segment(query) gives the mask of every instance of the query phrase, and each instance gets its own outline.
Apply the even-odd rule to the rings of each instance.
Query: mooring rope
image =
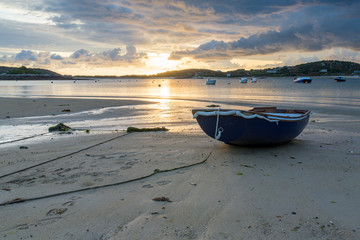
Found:
[[[14,174],[18,173],[34,168],[51,162],[67,157],[78,153],[95,147],[103,144],[125,136],[131,133],[126,133],[121,135],[96,144],[82,149],[76,151],[59,157],[37,164],[21,169],[4,175],[0,176],[0,179]]]
[[[37,137],[47,135],[45,134],[49,134],[49,132],[45,132],[43,133],[34,135],[18,139],[8,141],[4,142],[1,142],[0,145],[11,143],[12,143],[25,140]]]
[[[0,145],[12,143],[21,141],[38,137],[43,136],[49,134],[53,134],[50,132],[44,132],[42,133],[30,136],[17,139],[4,142],[0,142]],[[113,132],[117,132],[120,130],[114,129],[116,130],[111,130],[95,129],[96,130],[91,130],[91,132],[110,131]],[[85,129],[78,128],[74,129],[72,128],[73,131],[82,131],[87,132],[85,131],[90,131],[90,130],[83,128]]]
[[[216,141],[220,138],[222,130],[218,129],[219,116],[216,122],[216,128],[217,132],[215,132],[215,138],[214,143],[208,155],[201,161],[191,164],[183,166],[164,170],[156,169],[150,174],[140,177],[132,179],[114,183],[103,185],[91,187],[68,191],[31,198],[16,198],[12,200],[2,203],[0,203],[0,206],[3,206],[13,204],[26,202],[49,198],[64,195],[97,189],[120,185],[141,180],[151,177],[157,174],[168,172],[175,171],[182,169],[189,168],[198,165],[203,164],[209,159],[212,154],[215,147]],[[17,173],[39,166],[74,154],[87,150],[94,147],[127,135],[131,133],[128,133],[123,135],[119,136],[113,138],[94,145],[80,150],[48,161],[26,168],[20,170],[12,173],[1,176],[0,177],[1,178]]]
[[[207,154],[206,158],[201,161],[191,164],[179,167],[164,170],[156,169],[150,174],[140,177],[132,179],[114,183],[103,185],[86,188],[57,193],[31,198],[16,198],[12,200],[2,203],[0,203],[0,206],[2,206],[19,203],[33,201],[48,198],[64,195],[75,193],[92,190],[114,186],[120,185],[145,179],[153,176],[157,174],[174,171],[178,170],[192,167],[197,165],[204,164],[210,157],[213,151],[215,146],[216,140],[215,140],[212,148],[208,155]],[[115,139],[111,139],[107,141],[110,141]],[[91,147],[87,148],[88,149]],[[66,156],[61,156],[64,157]]]

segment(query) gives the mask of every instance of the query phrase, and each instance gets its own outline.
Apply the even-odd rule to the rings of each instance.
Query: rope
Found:
[[[214,150],[217,139],[219,139],[223,130],[221,130],[222,128],[218,129],[219,115],[218,116],[216,124],[216,128],[218,132],[215,132],[215,140],[210,152],[206,157],[206,158],[201,161],[191,164],[179,167],[164,170],[156,169],[150,174],[140,177],[120,182],[97,186],[70,191],[52,194],[42,196],[38,197],[23,199],[25,198],[17,198],[0,204],[2,206],[19,203],[32,201],[49,198],[64,195],[97,189],[110,187],[124,184],[141,180],[152,177],[157,174],[174,171],[178,170],[192,167],[197,165],[204,164],[210,157]],[[131,133],[127,133],[127,134],[119,136],[83,149],[48,161],[11,173],[6,175],[0,176],[0,178],[24,171],[28,169],[36,167],[47,163],[53,161],[60,159],[91,148],[119,138]],[[220,108],[219,111],[220,113]]]
[[[103,144],[125,136],[129,134],[130,133],[125,133],[125,134],[118,136],[96,144],[79,150],[62,156],[37,164],[36,164],[32,166],[21,169],[17,171],[13,172],[0,176],[0,179],[14,174],[18,173],[34,168],[51,162],[67,157],[78,153],[95,147]]]
[[[51,132],[43,132],[45,133],[38,134],[31,136],[18,139],[8,141],[4,142],[0,142],[0,145],[11,143],[12,143],[25,140],[37,137],[42,136],[49,134],[51,134]],[[105,131],[118,132],[118,130],[110,130],[94,129],[96,130],[91,130],[92,132],[99,131]],[[78,128],[74,129],[71,130],[75,131],[88,131],[88,129],[85,129]]]
[[[218,127],[220,112],[220,110],[222,109],[218,108],[217,115],[216,125],[214,139],[215,139],[214,146],[216,141],[216,140],[220,139],[221,135],[224,130],[222,127],[218,128]]]
[[[25,198],[18,198],[2,203],[0,203],[0,206],[2,206],[19,203],[33,201],[48,198],[64,195],[75,193],[92,190],[120,185],[128,183],[133,182],[151,177],[157,174],[174,171],[182,169],[188,168],[205,163],[209,158],[211,155],[213,151],[215,146],[216,140],[215,141],[212,148],[210,152],[204,160],[188,165],[164,170],[156,169],[150,174],[140,177],[120,182],[113,183],[99,186],[97,186],[86,188],[75,190],[64,192],[46,195],[38,197],[23,199]]]
[[[217,114],[216,126],[215,129],[215,133],[214,138],[216,139],[218,129],[218,125],[220,112],[220,108],[219,107],[216,114]]]
[[[11,143],[15,142],[29,139],[41,136],[42,136],[50,133],[48,132],[44,132],[46,133],[43,133],[27,137],[26,137],[19,139],[9,141],[5,142],[1,142],[0,145]]]

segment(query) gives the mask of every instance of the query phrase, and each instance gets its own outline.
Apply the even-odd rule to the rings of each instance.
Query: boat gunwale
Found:
[[[307,110],[297,109],[279,109],[275,107],[265,107],[263,108],[254,108],[250,110],[225,109],[217,108],[219,109],[211,108],[208,109],[204,108],[192,109],[192,112],[194,116],[196,112],[202,111],[207,112],[216,112],[218,111],[223,112],[238,111],[245,115],[250,116],[254,115],[255,114],[271,119],[272,118],[282,118],[276,120],[280,121],[284,121],[303,118],[311,114],[311,111]],[[291,114],[302,114],[299,116],[300,115],[294,116],[288,116],[276,115],[276,113]],[[239,116],[234,113],[226,116],[235,116],[242,117],[240,116]],[[273,112],[269,112],[269,111],[273,110]],[[258,111],[260,110],[265,110],[263,111]],[[282,111],[280,112],[275,112],[277,111]]]

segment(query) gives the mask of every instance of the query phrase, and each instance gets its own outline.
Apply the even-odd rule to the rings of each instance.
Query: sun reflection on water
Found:
[[[169,98],[170,96],[170,88],[167,86],[161,86],[160,89],[161,87],[160,93],[160,97],[165,98]]]
[[[156,117],[158,122],[167,122],[171,121],[172,117],[173,117],[170,110],[170,99],[169,101],[170,93],[170,88],[167,86],[162,86],[159,95],[158,104],[157,106],[159,111],[157,113],[155,117]]]

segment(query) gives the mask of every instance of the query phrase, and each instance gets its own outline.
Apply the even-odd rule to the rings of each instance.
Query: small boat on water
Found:
[[[346,79],[340,76],[339,76],[334,79],[336,83],[337,82],[345,82],[346,80]]]
[[[206,85],[215,85],[216,84],[216,80],[214,79],[209,79],[206,81]]]
[[[294,81],[296,83],[311,83],[312,81],[313,80],[309,77],[297,77],[299,78],[295,78]]]
[[[246,111],[242,110],[222,109],[192,109],[193,117],[195,118],[202,129],[208,136],[228,144],[251,146],[262,145],[276,145],[288,142],[295,138],[301,133],[308,123],[311,112],[307,110],[287,109],[279,109],[275,107],[259,107]]]
[[[247,81],[247,78],[241,78],[240,83],[247,83],[248,79]]]

